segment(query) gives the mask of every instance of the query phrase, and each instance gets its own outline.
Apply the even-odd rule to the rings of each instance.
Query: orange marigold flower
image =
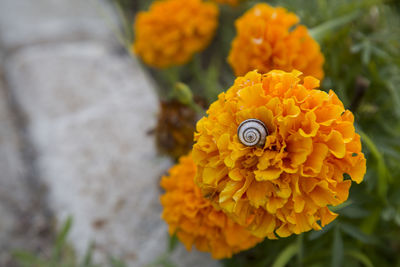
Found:
[[[158,68],[165,68],[174,65],[180,65],[184,64],[191,59],[194,53],[201,51],[210,43],[218,24],[218,9],[215,4],[198,0],[167,0],[163,1],[157,1],[152,4],[149,11],[138,13],[134,27],[135,37],[135,41],[132,47],[134,52],[141,57],[144,62],[149,65]]]
[[[235,22],[237,35],[233,41],[228,60],[236,75],[236,76],[243,75],[250,71],[258,69],[262,74],[274,69],[289,71],[295,69],[300,70],[305,75],[310,75],[319,79],[323,78],[324,74],[322,66],[324,62],[324,58],[320,50],[319,44],[311,38],[305,26],[299,25],[293,28],[299,21],[298,17],[294,14],[281,7],[275,8],[263,3],[256,5]]]
[[[281,237],[285,237],[314,229],[318,230],[335,219],[337,215],[328,209],[328,205],[336,206],[347,199],[352,180],[360,184],[366,171],[366,161],[361,149],[360,136],[355,133],[353,113],[346,109],[333,91],[325,92],[316,89],[319,85],[319,80],[310,76],[300,79],[301,72],[295,70],[290,73],[275,70],[263,75],[253,71],[236,79],[233,86],[225,93],[220,94],[218,100],[212,104],[207,112],[208,117],[203,117],[198,123],[192,155],[198,170],[195,181],[200,187],[204,196],[210,199],[214,205],[219,207],[233,219],[240,224],[247,227],[255,235],[261,237],[276,238],[275,233]],[[265,144],[257,146],[246,146],[238,139],[238,125],[249,119],[257,119],[260,125],[264,124],[268,133],[264,140]],[[343,178],[345,173],[351,176],[351,180]],[[253,141],[255,136],[250,135],[248,141]],[[247,123],[248,130],[254,127]],[[253,131],[257,136],[261,131]]]
[[[213,258],[218,259],[230,257],[235,253],[250,248],[262,240],[252,235],[243,227],[234,222],[230,219],[221,211],[216,210],[202,195],[199,188],[194,184],[194,177],[196,173],[196,168],[191,155],[181,157],[178,164],[172,167],[169,171],[169,176],[162,177],[161,186],[167,191],[161,198],[161,202],[164,208],[162,218],[169,224],[169,232],[172,236],[175,232],[178,237],[190,251],[193,244],[201,251],[211,252]]]

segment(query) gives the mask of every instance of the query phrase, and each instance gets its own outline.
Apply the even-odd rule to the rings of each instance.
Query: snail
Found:
[[[242,122],[241,122],[237,130],[237,134],[240,141],[243,145],[248,146],[262,146],[265,144],[266,138],[268,134],[268,130],[264,123],[261,121],[257,119],[248,119]]]

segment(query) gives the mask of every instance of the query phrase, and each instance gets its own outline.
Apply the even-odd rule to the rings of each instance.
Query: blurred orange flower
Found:
[[[325,92],[316,89],[319,85],[319,80],[310,76],[300,79],[301,72],[295,70],[290,73],[275,70],[263,75],[253,71],[236,79],[233,86],[225,93],[221,93],[218,100],[212,104],[207,112],[208,117],[203,117],[198,123],[192,155],[198,170],[195,180],[206,197],[241,225],[246,226],[254,235],[261,237],[276,238],[275,232],[281,237],[285,237],[314,229],[318,230],[335,219],[337,215],[328,209],[328,205],[335,206],[347,200],[352,180],[360,184],[366,171],[366,161],[361,150],[360,136],[355,133],[353,113],[346,109],[333,91]],[[263,146],[244,146],[238,138],[237,131],[239,124],[248,119],[256,119],[262,122],[269,131]],[[350,175],[352,179],[345,179],[344,174]]]
[[[149,11],[145,12],[139,12],[134,26],[135,40],[132,46],[133,50],[147,65],[158,68],[165,68],[174,65],[180,65],[184,64],[191,59],[194,53],[201,51],[207,47],[211,40],[217,27],[218,21],[218,9],[215,4],[198,0],[166,0],[162,1],[157,1],[152,4]]]
[[[237,76],[246,74],[248,71],[257,70],[264,74],[273,69],[288,71],[295,69],[300,70],[305,75],[310,75],[322,80],[324,75],[323,68],[324,58],[320,50],[319,44],[311,38],[305,26],[301,25],[295,26],[299,21],[298,17],[294,14],[281,7],[274,8],[265,3],[261,3],[256,5],[236,21],[236,25],[237,35],[233,41],[228,60],[236,75]]]
[[[191,155],[181,157],[179,163],[169,170],[169,176],[164,176],[161,181],[161,185],[167,192],[161,197],[161,202],[164,208],[162,218],[169,224],[169,232],[172,236],[175,232],[178,237],[190,251],[193,244],[201,251],[211,252],[213,258],[218,259],[230,257],[235,253],[250,248],[262,240],[253,236],[243,227],[234,222],[230,219],[221,211],[216,210],[209,201],[203,198],[199,188],[194,184],[194,177],[196,173],[196,168]]]

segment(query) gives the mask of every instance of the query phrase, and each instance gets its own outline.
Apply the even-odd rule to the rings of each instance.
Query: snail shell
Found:
[[[264,123],[261,121],[257,119],[247,119],[240,124],[238,128],[237,133],[239,139],[242,144],[248,146],[262,146],[265,144],[266,138],[268,134],[268,130]]]

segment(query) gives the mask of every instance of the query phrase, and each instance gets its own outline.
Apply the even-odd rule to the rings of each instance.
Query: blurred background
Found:
[[[333,88],[345,105],[355,113],[357,130],[362,136],[368,171],[363,183],[352,187],[349,201],[334,210],[340,214],[338,219],[323,230],[275,241],[265,241],[253,249],[221,262],[211,260],[209,255],[193,251],[189,253],[169,240],[165,223],[161,221],[159,178],[177,158],[191,148],[194,125],[201,112],[180,102],[179,98],[169,97],[173,86],[164,72],[146,67],[124,49],[133,41],[134,33],[131,26],[138,11],[147,9],[152,0],[67,0],[0,0],[0,266],[93,266],[93,262],[106,266],[323,266],[400,266],[400,129],[400,3],[395,0],[283,0],[263,1],[273,5],[280,5],[297,14],[304,25],[311,29],[325,56],[323,90]],[[248,0],[236,6],[220,5],[219,27],[215,38],[207,50],[197,56],[202,70],[212,79],[212,91],[203,91],[192,62],[178,70],[178,79],[191,87],[196,107],[205,107],[233,82],[234,76],[226,61],[231,41],[235,37],[234,20],[259,1]]]
[[[165,251],[167,240],[166,226],[160,219],[160,213],[158,179],[170,164],[170,160],[157,155],[152,134],[148,134],[155,128],[159,104],[152,80],[143,71],[136,60],[131,58],[117,40],[114,31],[119,28],[117,12],[110,2],[103,1],[59,0],[0,0],[0,266],[90,266],[90,254],[106,267],[123,260],[129,266],[143,266]],[[68,242],[64,241],[68,231]]]

